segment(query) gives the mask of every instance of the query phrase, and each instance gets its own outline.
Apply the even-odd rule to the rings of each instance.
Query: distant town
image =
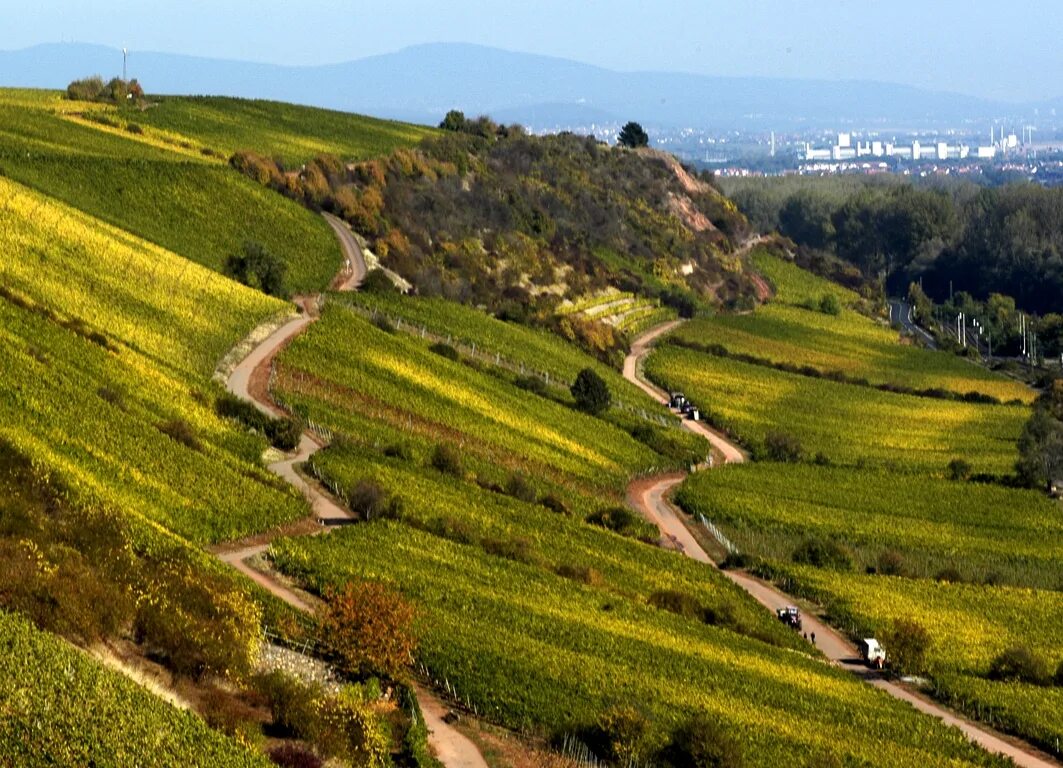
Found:
[[[992,183],[1025,179],[1048,186],[1063,186],[1063,121],[1052,114],[1050,127],[1025,124],[992,124],[979,131],[972,127],[893,132],[877,129],[835,131],[809,130],[805,132],[739,131],[716,132],[697,129],[649,129],[652,144],[701,169],[708,169],[722,177],[749,176],[861,174],[894,173],[917,176],[954,176]],[[608,143],[615,141],[619,125],[586,125],[538,129],[537,134],[564,130],[593,135]]]

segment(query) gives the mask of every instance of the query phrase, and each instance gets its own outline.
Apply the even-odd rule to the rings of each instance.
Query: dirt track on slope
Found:
[[[803,614],[803,629],[815,638],[815,646],[829,661],[922,712],[958,728],[973,742],[990,752],[1005,755],[1024,768],[1058,768],[1060,764],[1026,743],[994,732],[983,726],[971,722],[902,685],[886,679],[863,664],[855,646],[839,632],[812,615]],[[685,473],[672,474],[634,481],[628,488],[628,504],[661,529],[666,545],[699,562],[716,565],[693,536],[668,498],[669,493],[685,479]],[[667,402],[667,395],[640,375],[641,362],[658,339],[678,327],[684,321],[678,320],[658,326],[634,340],[623,368],[623,376],[662,404]],[[772,612],[795,603],[795,599],[774,586],[741,571],[723,570],[723,574]],[[703,436],[723,454],[727,463],[743,463],[747,457],[739,447],[699,423],[683,420],[684,427]]]
[[[295,468],[325,446],[310,432],[303,432],[296,452],[270,465],[269,469],[302,492],[311,504],[315,525],[303,521],[232,547],[219,546],[216,556],[283,601],[302,612],[313,612],[312,598],[298,593],[271,574],[252,567],[248,562],[268,551],[271,539],[284,535],[312,535],[326,533],[334,526],[350,521],[354,517],[337,503],[317,484],[308,482]],[[268,391],[269,372],[274,358],[287,344],[316,320],[316,296],[296,299],[304,313],[280,327],[255,347],[233,370],[225,383],[229,391],[271,416],[277,417],[285,415],[272,400]],[[421,686],[415,686],[415,692],[429,731],[428,743],[446,768],[487,768],[487,763],[473,742],[444,721],[446,706]],[[341,221],[326,216],[340,241],[345,257],[345,269],[336,285],[338,290],[354,290],[366,274],[365,262],[349,229]]]

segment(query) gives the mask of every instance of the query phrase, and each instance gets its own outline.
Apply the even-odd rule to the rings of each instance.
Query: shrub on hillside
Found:
[[[366,478],[360,480],[351,487],[348,493],[349,505],[350,510],[367,521],[385,519],[397,519],[401,517],[403,508],[402,500],[398,497],[389,493],[375,480]]]
[[[194,677],[211,674],[240,678],[252,671],[258,654],[261,611],[246,593],[235,588],[226,576],[197,567],[184,556],[171,555],[153,560],[151,565],[152,599],[140,602],[135,622],[135,635],[153,655],[163,658],[174,671]]]
[[[613,706],[601,713],[596,723],[582,735],[593,752],[616,765],[637,765],[649,758],[654,750],[652,740],[653,729],[647,716],[633,706]]]
[[[745,763],[744,755],[740,744],[723,725],[705,713],[700,713],[695,715],[674,733],[670,741],[659,754],[665,764],[674,768],[741,768]]]
[[[821,538],[808,538],[792,554],[792,562],[823,568],[845,571],[852,569],[852,559],[850,553],[839,543],[831,539]]]
[[[245,241],[240,251],[227,257],[225,265],[225,274],[243,284],[258,289],[270,296],[283,296],[287,266],[277,255],[269,251],[260,243],[253,241]]]
[[[436,342],[429,347],[430,351],[452,361],[460,361],[460,355],[454,347],[444,342]]]
[[[653,606],[687,618],[701,618],[704,609],[700,602],[694,596],[675,590],[659,590],[649,594],[648,603]]]
[[[175,441],[182,444],[191,449],[197,451],[201,450],[201,444],[193,428],[187,421],[178,418],[174,418],[161,423],[157,426],[158,430]]]
[[[992,660],[988,673],[989,679],[999,681],[1013,681],[1039,685],[1047,684],[1051,678],[1051,673],[1047,661],[1026,646],[1013,646],[1004,651]]]
[[[841,315],[841,306],[837,296],[833,293],[828,292],[821,297],[818,304],[819,311],[825,314],[833,316]]]
[[[399,292],[398,289],[389,276],[382,269],[374,269],[369,271],[358,287],[360,292],[375,294],[393,294]]]
[[[536,490],[523,472],[518,471],[511,474],[506,480],[505,489],[506,494],[519,500],[529,503],[535,503],[537,496]]]
[[[461,456],[457,449],[447,443],[440,443],[436,445],[431,458],[431,465],[439,471],[459,478],[464,475],[463,465]]]
[[[568,507],[562,499],[552,494],[546,494],[539,500],[539,504],[551,511],[559,514],[566,515],[570,514]]]
[[[360,680],[378,674],[391,679],[400,679],[406,676],[417,644],[413,628],[415,614],[413,606],[399,593],[389,586],[375,582],[346,583],[340,591],[330,588],[325,592],[325,605],[320,614],[321,633],[330,656],[344,673]]]
[[[882,552],[879,557],[877,563],[877,572],[882,575],[897,576],[903,575],[905,571],[905,564],[903,555],[899,552],[893,549],[887,549]]]
[[[513,538],[486,538],[481,541],[481,548],[488,554],[525,564],[534,564],[538,562],[539,558],[531,541],[523,537]]]
[[[586,368],[580,371],[571,387],[571,392],[579,409],[588,413],[596,415],[610,407],[612,398],[607,383],[592,368]]]
[[[617,506],[604,509],[592,513],[585,519],[588,523],[605,528],[621,535],[646,541],[657,541],[659,537],[659,532],[657,528],[626,507]]]
[[[326,698],[321,705],[316,742],[323,752],[348,764],[368,768],[385,768],[391,764],[390,755],[391,740],[387,723],[376,711],[374,703],[356,694],[348,686],[337,696]]]
[[[764,440],[764,450],[767,457],[773,461],[793,463],[800,461],[803,451],[803,447],[799,439],[794,435],[778,431],[771,431],[766,434]]]
[[[882,634],[882,641],[887,653],[890,666],[899,672],[906,674],[916,674],[925,671],[927,654],[933,641],[928,630],[916,621],[909,619],[898,619]]]
[[[965,481],[969,479],[973,471],[972,465],[967,461],[961,458],[956,458],[949,462],[947,469],[947,473],[950,480],[957,481]]]
[[[310,685],[288,673],[276,670],[256,675],[253,687],[265,698],[271,714],[273,726],[277,734],[307,740],[313,739],[320,700],[324,694],[318,686]]]
[[[302,436],[302,426],[300,422],[291,418],[275,419],[262,412],[252,404],[230,393],[226,392],[219,395],[215,402],[215,411],[220,416],[238,421],[247,427],[263,434],[272,445],[280,450],[291,451],[297,448]]]

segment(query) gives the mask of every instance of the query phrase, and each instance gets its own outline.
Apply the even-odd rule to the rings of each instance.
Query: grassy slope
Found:
[[[972,580],[981,580],[992,574],[1016,586],[1063,587],[1063,560],[1058,542],[1063,534],[1063,522],[1058,505],[1040,492],[909,476],[900,484],[896,476],[882,471],[759,463],[727,468],[690,477],[676,497],[690,513],[698,513],[724,527],[740,549],[781,560],[788,559],[798,542],[811,535],[839,540],[857,556],[857,570],[876,565],[883,552],[890,549],[903,555],[903,567],[910,573],[931,577],[949,566]]]
[[[1007,401],[1017,399],[1030,403],[1037,394],[1028,387],[950,354],[939,353],[899,343],[898,333],[846,307],[858,298],[852,293],[765,252],[757,252],[752,255],[753,264],[777,289],[775,300],[749,315],[730,315],[695,321],[684,326],[674,335],[679,339],[698,344],[719,344],[734,353],[747,354],[777,362],[811,366],[823,372],[840,371],[852,377],[863,378],[874,384],[893,384],[918,389],[936,387],[959,393],[980,392]],[[843,307],[841,315],[832,316],[800,306],[809,301],[815,301],[828,292],[837,295]]]
[[[655,467],[661,459],[625,433],[597,419],[526,392],[491,375],[444,358],[428,350],[426,343],[409,335],[385,333],[358,314],[340,307],[327,307],[322,319],[283,352],[279,365],[281,393],[312,395],[330,409],[363,414],[434,435],[497,464],[523,467],[534,477],[541,471],[567,475],[588,486],[618,493],[632,474]],[[328,423],[329,419],[315,414],[311,407],[311,417]]]
[[[949,458],[963,457],[981,471],[1008,472],[1017,456],[1014,443],[1029,412],[1025,407],[972,405],[898,395],[773,370],[685,350],[666,349],[655,354],[646,369],[691,393],[743,436],[758,441],[773,427],[796,434],[808,449],[844,463],[867,461],[879,470],[806,466],[753,465],[689,479],[680,492],[685,506],[723,524],[747,553],[767,558],[791,586],[828,605],[842,627],[858,635],[885,633],[897,619],[913,620],[931,632],[929,663],[940,695],[973,714],[1054,750],[1059,731],[1045,723],[1062,721],[1059,698],[1033,696],[1030,686],[981,680],[992,657],[1010,644],[1031,645],[1055,665],[1060,659],[1054,635],[1063,607],[1058,598],[1063,557],[1058,546],[1058,505],[1033,492],[948,482],[911,473],[942,475]],[[751,315],[693,323],[680,331],[688,342],[723,345],[729,350],[905,386],[981,392],[1028,402],[1034,393],[957,358],[897,345],[894,334],[851,312],[832,317],[797,306],[830,290],[845,303],[852,295],[772,257],[761,254],[756,262],[780,289],[777,301]],[[809,535],[833,539],[852,550],[856,566],[850,573],[790,564],[791,553]],[[897,552],[909,578],[864,574],[888,548]],[[1002,580],[1013,587],[937,583],[929,577],[950,568],[968,580]],[[907,471],[902,477],[882,469]]]
[[[616,704],[634,705],[649,716],[652,732],[661,738],[696,710],[710,712],[741,743],[749,765],[779,765],[799,754],[801,760],[851,758],[864,765],[953,765],[987,760],[960,737],[845,674],[794,651],[781,651],[723,630],[648,607],[636,600],[564,579],[539,568],[488,555],[477,547],[456,544],[392,522],[353,527],[328,537],[292,540],[275,545],[275,558],[287,570],[308,579],[318,588],[353,578],[385,578],[407,593],[421,607],[421,659],[493,720],[552,733],[566,733],[591,724],[599,711]]]
[[[779,627],[714,572],[685,559],[596,530],[578,521],[473,485],[489,467],[476,463],[477,452],[486,447],[487,464],[545,468],[563,481],[614,489],[641,466],[625,437],[603,424],[521,391],[497,377],[434,355],[417,335],[387,334],[352,312],[332,305],[321,320],[283,354],[279,381],[285,397],[337,432],[337,442],[314,463],[339,488],[351,488],[368,477],[404,501],[401,522],[361,524],[326,537],[277,541],[272,551],[276,565],[318,589],[351,578],[377,578],[395,583],[421,606],[422,660],[491,718],[515,726],[530,726],[550,732],[579,729],[612,703],[637,703],[662,733],[678,724],[694,707],[714,712],[735,729],[754,764],[773,764],[799,744],[805,756],[851,752],[874,764],[889,739],[893,764],[932,762],[947,754],[979,759],[948,735],[873,691],[799,654],[652,608],[645,602],[654,590],[680,590],[707,605],[730,604],[729,612],[752,634],[777,638]],[[521,353],[503,341],[525,333],[459,308],[395,300],[388,303],[418,324],[453,322],[452,334],[537,359],[545,370],[567,370],[568,348],[543,338]],[[459,480],[426,467],[436,439],[460,445],[469,475]],[[595,456],[613,456],[608,470]],[[530,470],[533,484],[547,472]],[[575,579],[556,576],[558,569],[577,575]]]
[[[322,154],[331,154],[346,160],[360,160],[387,154],[398,148],[412,145],[436,132],[430,128],[347,113],[276,102],[218,97],[168,97],[154,99],[158,103],[147,111],[123,110],[121,115],[129,120],[188,138],[227,156],[240,149],[252,149],[266,156],[278,158],[289,164],[297,164]]]
[[[9,373],[0,394],[0,432],[23,452],[55,470],[83,494],[130,513],[145,516],[197,542],[233,538],[302,515],[303,503],[257,465],[262,443],[216,417],[203,390],[218,358],[260,321],[285,309],[283,304],[234,283],[190,262],[7,181],[0,182],[0,275],[15,299],[0,299],[0,365]],[[187,422],[202,445],[196,451],[161,433],[159,425],[174,418]],[[101,333],[109,349],[87,338],[89,333]],[[86,324],[81,334],[66,329],[73,320]]]
[[[835,463],[852,464],[866,462],[880,466],[894,466],[929,473],[943,473],[950,460],[960,456],[970,461],[977,471],[1003,473],[1010,471],[1017,457],[1015,445],[1028,414],[1026,407],[978,405],[897,394],[797,375],[675,347],[664,347],[653,353],[644,366],[648,375],[667,389],[683,391],[718,423],[752,445],[760,445],[769,431],[780,430],[797,436],[810,456],[820,452]]]
[[[129,134],[72,122],[56,112],[71,109],[71,104],[41,98],[37,107],[25,92],[0,91],[0,167],[5,175],[199,263],[220,271],[227,257],[248,240],[259,241],[288,264],[287,287],[294,292],[322,289],[338,269],[341,254],[335,237],[322,218],[229,169],[217,159],[197,157],[159,147]]]
[[[266,766],[270,763],[219,734],[194,715],[174,707],[57,638],[37,630],[23,620],[0,611],[0,753],[0,766],[31,768],[38,766],[121,766],[150,764],[160,766],[212,765],[216,768]]]

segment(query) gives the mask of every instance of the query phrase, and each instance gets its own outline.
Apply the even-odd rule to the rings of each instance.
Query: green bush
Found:
[[[460,353],[452,346],[444,342],[437,342],[432,344],[429,348],[431,351],[447,359],[454,361],[460,361]]]
[[[1051,680],[1051,673],[1047,661],[1025,646],[1013,646],[1004,651],[992,660],[987,676],[992,680],[1003,681],[1013,681],[1039,685],[1046,685]]]
[[[657,528],[632,511],[624,507],[617,506],[604,509],[592,513],[585,519],[588,523],[607,529],[624,536],[649,541],[655,541],[660,537]]]
[[[358,287],[359,291],[376,294],[391,294],[399,292],[397,287],[388,275],[381,269],[369,270]]]
[[[800,460],[804,450],[800,440],[794,435],[778,431],[769,431],[764,437],[764,451],[768,458],[774,461],[792,463]]]
[[[310,741],[314,740],[319,703],[323,693],[320,688],[308,684],[290,674],[275,670],[270,672],[257,675],[254,680],[255,689],[264,696],[270,709],[273,725],[283,734]]]
[[[159,424],[157,428],[163,433],[175,441],[182,444],[191,449],[196,451],[200,451],[202,446],[192,426],[186,421],[182,419],[174,418],[166,421]]]
[[[838,297],[833,293],[825,293],[821,298],[818,305],[819,311],[825,314],[836,316],[840,315],[841,311],[841,306]]]
[[[532,503],[536,502],[537,494],[535,489],[524,473],[519,471],[511,474],[506,480],[505,489],[506,494],[524,502]]]
[[[632,706],[613,706],[603,712],[593,726],[583,735],[593,752],[616,765],[626,766],[640,763],[650,756],[653,752],[651,723],[645,714]]]
[[[436,445],[431,458],[431,465],[440,472],[457,477],[463,477],[464,473],[462,459],[460,453],[452,445],[445,443],[441,443]]]
[[[739,742],[719,723],[705,714],[697,714],[674,734],[670,742],[661,752],[661,757],[666,764],[675,768],[739,768],[745,764],[744,756]]]
[[[590,368],[585,368],[579,372],[575,381],[571,387],[571,392],[579,409],[591,414],[598,414],[607,409],[611,404],[612,397],[607,384],[597,372]]]
[[[817,567],[845,571],[852,569],[852,559],[850,553],[839,543],[831,539],[821,538],[808,538],[792,554],[793,562]]]
[[[385,491],[377,481],[366,478],[359,481],[348,491],[349,507],[352,512],[368,521],[382,519],[399,519],[402,515],[403,504],[400,498]]]
[[[894,622],[883,635],[882,640],[891,668],[906,674],[916,674],[926,671],[926,657],[931,645],[931,636],[926,628],[913,620],[903,619]]]
[[[245,285],[256,288],[270,296],[283,296],[287,266],[285,262],[260,243],[253,241],[245,241],[240,251],[229,256],[225,264],[225,273],[229,276]]]

